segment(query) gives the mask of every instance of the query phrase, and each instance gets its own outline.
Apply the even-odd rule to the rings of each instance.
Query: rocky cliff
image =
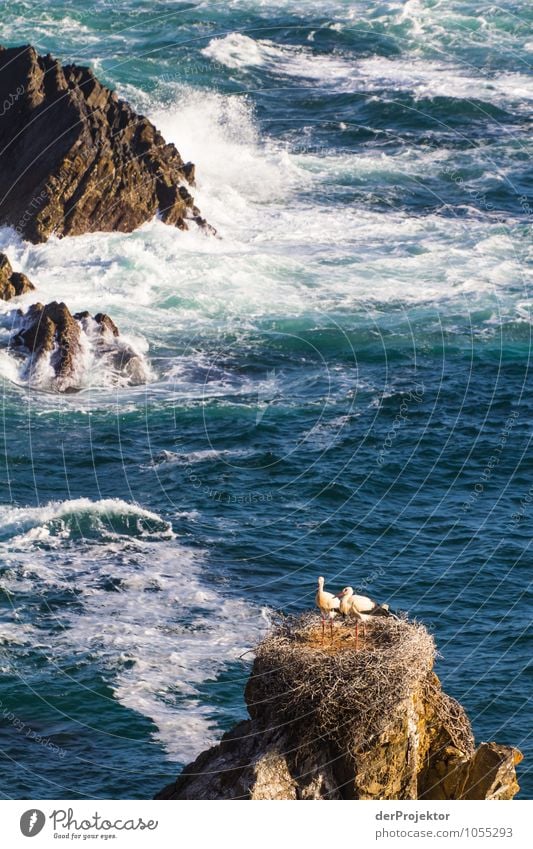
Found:
[[[186,229],[190,220],[203,227],[208,227],[195,206],[189,189],[194,183],[194,165],[184,162],[175,146],[167,143],[152,123],[98,81],[90,69],[61,63],[49,55],[40,57],[31,45],[7,49],[0,47],[0,102],[3,106],[0,121],[0,224],[12,225],[22,237],[35,243],[45,241],[53,234],[60,236],[99,231],[131,231],[158,214],[167,223]]]
[[[155,798],[167,799],[511,799],[518,790],[515,767],[522,757],[516,748],[483,742],[476,749],[468,717],[459,703],[444,693],[433,670],[434,642],[423,626],[403,620],[388,619],[373,623],[367,636],[356,652],[352,627],[340,625],[335,629],[333,640],[322,643],[317,618],[308,616],[279,626],[259,647],[245,694],[250,716],[223,737],[220,744],[203,753]]]

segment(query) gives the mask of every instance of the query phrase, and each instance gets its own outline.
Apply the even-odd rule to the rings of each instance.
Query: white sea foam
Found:
[[[252,449],[228,449],[224,450],[208,449],[181,453],[180,452],[164,451],[159,453],[153,457],[150,467],[156,467],[172,465],[185,466],[212,461],[219,460],[231,464],[234,460],[238,461],[243,458],[253,456],[254,452]]]
[[[414,56],[393,59],[377,56],[355,61],[350,57],[328,54],[316,54],[308,47],[280,45],[268,40],[256,40],[241,33],[231,33],[225,36],[213,39],[202,52],[207,56],[230,68],[243,69],[250,67],[268,68],[274,74],[318,82],[324,87],[332,86],[341,91],[381,91],[385,89],[412,92],[417,99],[433,98],[438,96],[505,104],[522,105],[525,110],[533,97],[530,80],[526,74],[508,72],[486,75],[450,62],[424,59]]]
[[[309,48],[279,45],[272,41],[263,39],[258,40],[238,32],[234,32],[211,40],[201,53],[231,69],[244,69],[250,67],[262,67],[280,75],[286,75],[320,81],[325,85],[333,81],[337,82],[348,81],[352,74],[353,63],[336,56],[316,56]]]
[[[307,151],[296,153],[259,137],[252,109],[244,97],[192,91],[180,85],[167,84],[159,105],[131,85],[124,91],[197,166],[196,200],[203,213],[219,229],[222,239],[207,238],[195,228],[185,234],[154,220],[131,234],[94,234],[32,246],[21,241],[11,230],[0,230],[0,249],[7,251],[15,267],[24,271],[39,287],[22,302],[65,300],[72,311],[109,312],[126,340],[146,358],[147,341],[167,351],[153,363],[157,381],[152,388],[183,400],[220,396],[232,391],[254,391],[236,381],[231,372],[217,371],[217,355],[203,350],[206,338],[219,339],[221,330],[231,330],[236,348],[242,348],[264,320],[277,317],[354,313],[375,317],[375,310],[386,304],[433,304],[443,308],[468,296],[496,296],[512,305],[510,292],[522,275],[522,260],[510,235],[502,235],[502,225],[481,209],[463,219],[429,214],[417,217],[397,210],[382,214],[367,204],[360,206],[336,199],[337,187],[367,181],[388,187],[412,185],[458,167],[452,150],[406,149],[394,157],[375,151],[331,157]],[[96,404],[116,404],[116,394],[99,391],[58,401],[46,400],[47,404],[68,404],[80,409]],[[461,165],[475,166],[477,176],[492,172],[508,180],[500,162],[491,163],[489,151],[473,151]],[[24,382],[20,363],[4,354],[0,359],[0,374],[14,382]],[[112,374],[103,362],[101,371],[89,369],[87,386],[112,387]],[[121,399],[135,406],[146,401],[146,391],[129,390]],[[5,331],[13,305],[0,303]],[[370,76],[378,74],[371,58],[361,63]],[[301,50],[294,55],[288,47],[287,61],[301,61]],[[382,69],[399,69],[384,59]],[[180,352],[174,353],[176,338],[182,340]],[[465,183],[465,206],[470,197]],[[316,202],[326,196],[327,204]]]
[[[39,507],[17,507],[0,505],[0,533],[2,538],[10,538],[13,544],[21,545],[41,535],[50,536],[50,523],[55,523],[54,533],[69,538],[73,532],[83,536],[83,530],[89,527],[99,531],[103,529],[103,522],[111,531],[116,523],[120,529],[124,522],[131,518],[135,520],[135,533],[141,536],[146,535],[152,524],[156,526],[159,534],[170,539],[174,537],[170,524],[161,520],[158,515],[133,504],[117,499],[104,499],[96,501],[86,498],[80,498],[64,501],[53,501]]]
[[[503,106],[510,104],[516,107],[521,105],[525,111],[533,98],[531,83],[527,75],[514,72],[502,72],[485,76],[467,68],[463,69],[450,63],[409,58],[396,60],[379,57],[359,60],[356,67],[359,80],[375,90],[385,87],[398,91],[412,91],[417,99],[440,97],[447,97],[472,101],[483,101]]]
[[[0,352],[0,374],[16,383],[29,386],[33,389],[53,391],[68,391],[99,387],[103,388],[146,384],[155,377],[148,359],[148,343],[143,337],[126,334],[115,335],[106,327],[98,324],[92,317],[88,316],[79,319],[79,351],[74,354],[72,372],[66,375],[57,376],[52,362],[57,354],[57,345],[53,350],[37,356],[14,342],[18,333],[32,325],[33,319],[20,314],[31,301],[29,294],[23,299],[17,299],[21,305],[15,310],[13,302],[3,303],[0,309],[0,344],[6,346]],[[36,293],[32,293],[31,302],[37,302]],[[10,356],[9,347],[14,351]]]
[[[214,686],[217,675],[257,641],[267,625],[269,613],[237,598],[217,592],[204,578],[203,554],[188,549],[175,539],[168,524],[157,515],[121,500],[92,501],[79,499],[33,508],[0,508],[4,540],[6,572],[0,582],[14,606],[38,592],[45,605],[48,592],[72,592],[77,605],[54,610],[65,631],[40,623],[41,641],[45,640],[48,660],[61,668],[70,657],[88,657],[99,666],[121,704],[152,719],[158,728],[156,735],[174,759],[185,762],[218,737],[217,708],[209,706],[209,698],[199,697],[198,686]],[[4,641],[28,640],[12,621],[0,628]],[[92,536],[78,539],[74,548],[69,543],[76,524],[83,529],[92,528]],[[56,534],[56,549],[50,550],[50,537]],[[57,525],[63,526],[64,532],[57,537]],[[108,533],[107,526],[115,527],[115,534]],[[247,675],[245,667],[234,675]]]

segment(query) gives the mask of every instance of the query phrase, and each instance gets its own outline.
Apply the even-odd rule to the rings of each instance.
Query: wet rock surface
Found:
[[[27,276],[19,272],[14,272],[8,258],[5,254],[0,253],[0,299],[6,301],[10,300],[15,297],[25,294],[36,289]]]
[[[61,392],[74,392],[84,387],[93,369],[105,370],[113,384],[134,385],[145,383],[148,378],[148,370],[143,358],[133,347],[122,338],[116,325],[108,315],[100,313],[93,318],[87,311],[72,315],[65,303],[52,302],[46,305],[39,303],[33,304],[25,313],[18,311],[15,332],[10,341],[10,351],[26,359],[27,379],[36,387]]]
[[[76,363],[81,355],[80,328],[64,303],[53,302],[45,306],[40,303],[33,304],[23,316],[22,326],[12,340],[12,348],[27,351],[31,358],[33,372],[38,371],[40,366],[47,360],[55,375],[58,391],[65,391],[74,388],[75,381]]]
[[[0,120],[0,223],[10,225],[24,238],[35,243],[44,242],[53,234],[61,236],[100,231],[130,232],[157,215],[168,224],[186,229],[191,221],[206,229],[210,229],[194,204],[189,188],[194,185],[194,165],[183,161],[175,146],[167,143],[152,123],[98,81],[90,69],[72,64],[64,65],[49,55],[40,56],[31,45],[6,49],[0,46],[0,102],[11,104]]]

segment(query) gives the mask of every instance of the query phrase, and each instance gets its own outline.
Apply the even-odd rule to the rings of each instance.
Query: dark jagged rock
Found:
[[[155,797],[161,800],[204,799],[363,799],[386,800],[421,799],[511,799],[518,791],[515,768],[523,756],[513,747],[482,742],[476,750],[469,721],[461,705],[443,692],[433,668],[432,640],[422,626],[404,622],[371,629],[381,639],[381,647],[370,638],[360,652],[353,652],[353,641],[340,628],[337,647],[321,646],[320,637],[308,629],[302,642],[281,639],[277,635],[261,644],[245,692],[250,717],[225,734],[219,744],[203,753]],[[417,668],[413,676],[408,672],[413,663]],[[401,680],[390,678],[396,669]],[[384,675],[378,664],[386,665]]]
[[[87,370],[97,364],[108,375],[111,382],[134,385],[146,382],[148,369],[142,358],[120,335],[118,328],[108,315],[100,313],[94,318],[87,312],[72,314],[64,303],[53,302],[46,305],[39,303],[32,305],[25,313],[19,312],[19,325],[10,342],[11,351],[28,358],[28,378],[34,385],[61,392],[72,392],[81,388],[87,376]]]
[[[50,56],[39,56],[31,45],[6,49],[0,46],[0,103],[7,104],[0,125],[0,223],[11,225],[25,238],[35,243],[46,241],[53,234],[60,236],[99,231],[130,232],[157,214],[167,223],[186,230],[188,219],[210,230],[195,205],[188,187],[194,185],[194,165],[184,162],[175,146],[167,143],[152,123],[98,81],[90,69],[73,65],[62,65]]]
[[[75,315],[80,322],[86,338],[89,340],[94,356],[105,362],[107,367],[116,377],[118,382],[122,381],[132,385],[137,385],[147,382],[147,369],[142,359],[136,351],[128,344],[123,344],[118,327],[106,313],[98,313],[93,317],[87,312]]]
[[[113,337],[118,337],[120,334],[118,328],[111,318],[106,313],[99,313],[94,316],[94,321],[99,327],[100,332],[109,331]],[[83,311],[78,313],[74,314],[74,318],[82,323],[86,323],[87,321],[92,319],[92,317],[88,311]]]
[[[22,327],[12,340],[12,347],[25,349],[31,356],[32,370],[36,371],[41,363],[50,357],[50,364],[55,374],[57,388],[60,392],[75,389],[76,377],[76,365],[82,352],[80,340],[80,327],[64,303],[53,302],[47,305],[39,303],[33,304],[24,315]]]
[[[95,317],[95,322],[100,325],[102,330],[107,330],[115,337],[120,336],[119,331],[116,325],[110,317],[107,314],[99,313]]]
[[[27,276],[19,272],[14,272],[8,259],[5,254],[0,253],[0,299],[7,301],[15,297],[34,290],[35,288]]]

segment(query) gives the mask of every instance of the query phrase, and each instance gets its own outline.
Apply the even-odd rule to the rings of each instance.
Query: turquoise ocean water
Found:
[[[243,687],[250,667],[241,655],[259,639],[277,609],[292,612],[312,606],[317,574],[336,588],[349,583],[426,622],[437,638],[442,684],[467,707],[478,740],[497,740],[523,749],[522,796],[531,798],[531,530],[533,519],[531,351],[531,101],[532,9],[524,0],[491,5],[466,0],[206,2],[71,0],[7,3],[0,22],[0,44],[31,44],[64,60],[88,65],[151,119],[197,168],[196,202],[222,238],[218,240],[151,222],[132,235],[98,234],[33,246],[0,228],[0,247],[39,287],[26,301],[62,299],[73,309],[106,310],[146,361],[152,380],[138,389],[117,386],[107,369],[85,370],[83,392],[60,398],[36,380],[30,386],[6,348],[12,305],[1,305],[2,447],[0,478],[0,747],[4,798],[148,798],[244,714]]]

